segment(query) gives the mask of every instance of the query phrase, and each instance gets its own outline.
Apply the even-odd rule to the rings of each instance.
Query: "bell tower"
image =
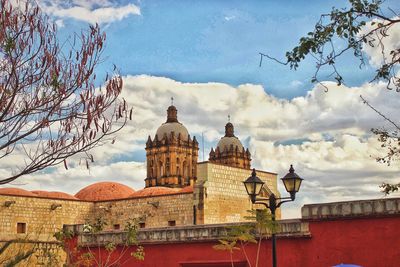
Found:
[[[153,140],[149,135],[146,145],[147,177],[145,180],[145,187],[163,186],[168,187],[184,187],[189,185],[193,185],[196,179],[198,152],[199,148],[198,143],[195,137],[191,138],[185,126],[178,121],[176,106],[172,105],[167,108],[167,121],[160,126],[157,131]]]
[[[234,127],[232,123],[228,122],[225,126],[225,136],[220,139],[215,150],[212,147],[209,157],[209,161],[212,162],[239,168],[250,169],[251,155],[248,149],[245,149],[240,141],[234,134]]]

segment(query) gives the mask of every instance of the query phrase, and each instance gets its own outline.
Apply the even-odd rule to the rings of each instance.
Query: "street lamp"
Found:
[[[261,179],[257,177],[255,169],[252,170],[252,175],[243,182],[245,186],[247,192],[253,204],[262,204],[268,208],[271,211],[272,221],[275,221],[275,215],[276,209],[280,207],[284,202],[290,202],[295,200],[295,195],[299,190],[303,179],[298,176],[294,171],[293,165],[291,165],[288,173],[281,179],[284,184],[286,190],[290,195],[290,197],[278,198],[272,193],[269,198],[265,198],[257,197],[260,193],[265,183]],[[272,266],[275,267],[277,266],[276,253],[276,236],[273,230],[272,235]]]

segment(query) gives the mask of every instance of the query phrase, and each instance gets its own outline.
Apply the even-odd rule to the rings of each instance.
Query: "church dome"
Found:
[[[225,147],[228,151],[229,150],[231,145],[233,145],[233,147],[235,150],[237,146],[240,152],[243,150],[243,146],[239,139],[236,137],[222,137],[218,143],[217,146],[221,152],[224,151]]]
[[[0,188],[0,195],[7,195],[24,196],[36,196],[38,195],[34,193],[23,189],[17,188]]]
[[[77,193],[76,192],[75,197],[81,200],[92,201],[100,201],[127,198],[135,192],[132,188],[122,184],[114,182],[99,182],[88,186],[82,189]]]
[[[232,123],[228,122],[225,127],[225,136],[221,138],[222,139],[218,142],[217,146],[221,152],[225,150],[225,149],[229,150],[231,145],[233,145],[233,147],[235,150],[237,146],[240,152],[241,151],[243,150],[243,146],[239,139],[234,135],[234,127]]]
[[[185,126],[178,122],[174,122],[170,123],[164,123],[158,128],[156,133],[159,139],[162,139],[165,133],[168,137],[172,131],[173,132],[174,132],[176,139],[180,133],[181,135],[182,140],[183,139],[188,137],[189,134],[188,131]]]
[[[178,121],[177,116],[177,110],[175,106],[172,105],[168,107],[167,114],[167,121],[160,126],[157,130],[156,135],[157,135],[159,140],[161,140],[165,133],[168,137],[172,131],[176,134],[175,135],[176,139],[180,133],[182,139],[186,139],[189,135],[188,131],[185,126]]]

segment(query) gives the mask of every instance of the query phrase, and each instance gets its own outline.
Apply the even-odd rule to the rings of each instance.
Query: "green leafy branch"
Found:
[[[382,4],[382,0],[349,0],[350,8],[342,8],[344,9],[333,8],[331,12],[327,14],[322,14],[313,31],[309,32],[306,36],[300,38],[298,46],[294,47],[291,51],[286,52],[286,60],[282,61],[261,52],[260,67],[264,57],[275,61],[285,65],[289,65],[291,69],[296,70],[304,59],[308,56],[313,57],[316,61],[316,70],[310,81],[314,83],[320,83],[319,76],[320,70],[326,67],[331,68],[331,74],[328,76],[333,76],[338,85],[341,85],[344,81],[342,76],[336,67],[337,60],[347,51],[352,51],[353,55],[360,60],[360,67],[365,66],[365,60],[363,50],[363,46],[378,47],[384,52],[383,38],[388,37],[388,30],[395,24],[400,22],[399,18],[392,18],[382,13],[380,8]],[[400,91],[400,77],[397,76],[397,72],[400,61],[400,47],[389,52],[390,56],[388,60],[383,57],[383,62],[377,69],[375,74],[371,81],[384,80],[387,84],[387,88]],[[341,49],[334,40],[339,40],[344,41],[345,46]],[[367,30],[366,26],[369,22],[373,29]],[[372,21],[374,19],[380,20],[378,22]],[[392,10],[395,16],[399,16]]]

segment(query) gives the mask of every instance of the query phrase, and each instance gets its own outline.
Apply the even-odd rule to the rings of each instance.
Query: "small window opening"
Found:
[[[145,228],[145,224],[146,223],[143,222],[139,223],[139,228]]]
[[[168,226],[175,226],[176,225],[176,221],[174,220],[170,220],[172,221],[168,221]]]
[[[26,233],[26,223],[17,223],[17,233],[20,234]]]

